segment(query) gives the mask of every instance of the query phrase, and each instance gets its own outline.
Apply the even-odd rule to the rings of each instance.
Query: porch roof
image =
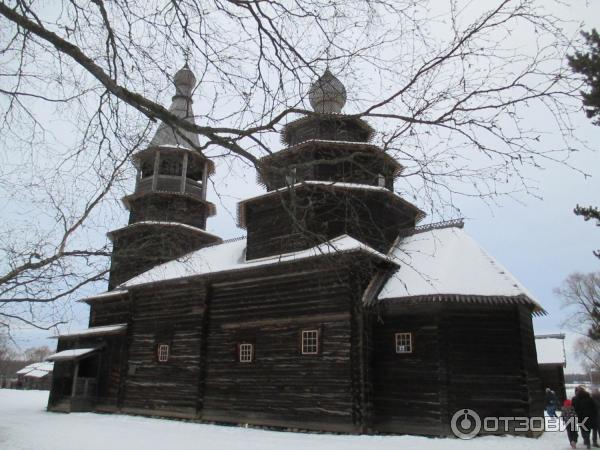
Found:
[[[118,324],[103,326],[91,327],[87,329],[75,331],[70,333],[61,334],[56,336],[52,336],[51,338],[69,338],[89,336],[103,335],[118,334],[126,330],[127,324],[123,323],[122,324]]]
[[[85,357],[98,350],[99,350],[99,347],[92,348],[88,348],[72,349],[62,351],[49,356],[45,359],[48,361],[65,361],[72,360],[81,359]]]

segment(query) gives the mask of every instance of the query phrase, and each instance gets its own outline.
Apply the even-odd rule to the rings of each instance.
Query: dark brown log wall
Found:
[[[277,269],[263,272],[261,277],[241,278],[234,282],[216,283],[212,287],[207,350],[207,368],[203,418],[209,420],[331,430],[355,431],[354,403],[358,399],[353,391],[352,376],[353,367],[351,359],[352,329],[351,312],[353,297],[347,275],[326,267],[303,267],[295,265],[296,272],[284,273]],[[321,329],[322,346],[320,355],[301,355],[299,338],[301,329]],[[255,345],[255,362],[241,363],[237,361],[236,343],[251,342]]]
[[[466,306],[462,308],[449,306],[445,307],[444,320],[446,343],[446,355],[449,379],[448,383],[449,415],[460,409],[468,408],[475,411],[483,417],[529,416],[529,394],[524,370],[523,351],[518,310],[516,306],[479,308]]]
[[[516,305],[486,306],[447,303],[391,307],[374,330],[375,342],[373,355],[374,425],[377,430],[398,433],[449,434],[450,417],[459,409],[471,408],[483,417],[537,416],[541,413],[539,401],[539,381],[530,312],[526,307]],[[394,336],[395,332],[413,332],[414,353],[409,355],[395,353]]]
[[[541,387],[541,381],[536,348],[531,309],[523,305],[516,306],[518,316],[520,320],[520,330],[519,334],[521,339],[522,353],[522,369],[525,375],[527,385],[529,409],[529,416],[543,416],[544,412],[544,391]]]
[[[445,368],[441,361],[440,336],[439,324],[440,318],[439,307],[427,308],[415,307],[396,314],[386,314],[374,324],[374,333],[372,358],[373,406],[373,427],[379,431],[396,433],[439,434],[443,432],[445,417]],[[412,354],[397,354],[395,347],[395,333],[412,332],[414,348]]]
[[[191,225],[203,229],[205,228],[208,215],[208,208],[206,202],[182,195],[178,196],[172,193],[154,193],[130,200],[130,215],[129,224],[142,221],[172,221]]]
[[[202,283],[197,283],[192,286],[165,286],[160,289],[154,288],[136,292],[133,300],[132,317],[129,333],[129,343],[127,377],[124,388],[123,407],[125,411],[143,411],[150,414],[196,416],[198,393],[201,371],[201,356],[203,325],[206,291]],[[169,344],[170,354],[168,362],[158,362],[156,348],[160,343]]]
[[[304,187],[291,193],[283,193],[248,205],[246,218],[248,237],[247,258],[252,259],[299,250],[310,247],[343,234],[348,234],[382,252],[386,252],[397,236],[400,229],[414,226],[416,212],[391,201],[380,192],[335,189],[326,186],[322,188],[312,188]]]
[[[89,327],[95,327],[123,323],[127,323],[130,317],[129,304],[129,296],[123,298],[119,297],[104,298],[104,299],[91,302],[90,307]]]
[[[188,229],[174,227],[143,224],[138,226],[113,232],[113,251],[111,262],[109,290],[141,273],[160,264],[179,257],[203,246],[214,242],[214,238]]]

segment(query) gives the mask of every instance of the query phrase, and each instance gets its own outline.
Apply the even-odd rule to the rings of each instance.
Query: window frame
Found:
[[[170,344],[166,343],[162,342],[164,343],[158,343],[156,347],[156,354],[157,362],[161,363],[165,363],[169,362],[171,354],[170,349]],[[163,354],[162,350],[165,349],[166,347],[166,355]]]
[[[243,364],[254,363],[255,359],[254,343],[248,342],[241,342],[237,344],[237,362]],[[249,359],[243,359],[246,355],[243,348],[249,348],[250,350]]]
[[[414,352],[413,333],[411,332],[396,332],[394,336],[394,343],[395,353],[400,355],[405,354],[411,354]],[[402,348],[407,346],[406,341],[402,341],[402,339],[408,337],[408,344],[409,350],[400,350],[401,345],[399,345],[403,342]]]
[[[315,355],[319,355],[321,352],[321,330],[318,328],[307,328],[301,330],[300,337],[300,349],[301,355],[308,355],[306,356]],[[315,333],[315,343],[310,345],[314,345],[315,351],[305,351],[305,333]]]

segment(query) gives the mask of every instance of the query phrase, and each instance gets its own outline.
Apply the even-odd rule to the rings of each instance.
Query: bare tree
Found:
[[[12,359],[15,357],[15,353],[10,344],[9,336],[3,328],[0,332],[0,361],[4,361]]]
[[[575,350],[585,370],[589,372],[600,370],[600,343],[599,341],[586,338],[580,338],[575,345]]]
[[[26,349],[23,353],[25,358],[27,361],[40,362],[44,361],[51,353],[52,355],[52,350],[47,346],[42,346],[38,347],[34,347]]]
[[[488,199],[531,189],[526,170],[552,162],[568,165],[568,155],[578,148],[569,117],[581,107],[576,100],[581,83],[568,69],[564,58],[572,44],[559,18],[545,12],[549,2],[530,0],[450,3],[376,0],[202,1],[74,0],[51,5],[28,0],[0,1],[0,144],[2,151],[0,194],[10,218],[0,231],[0,322],[9,324],[18,321],[46,329],[66,320],[64,306],[84,288],[105,278],[109,253],[106,240],[97,238],[100,231],[107,231],[117,196],[126,188],[128,156],[148,142],[148,132],[158,120],[167,124],[199,152],[224,163],[252,166],[262,174],[260,159],[275,151],[277,131],[297,114],[316,114],[304,108],[308,84],[327,67],[344,79],[351,94],[349,110],[355,117],[368,119],[380,132],[375,138],[385,152],[405,166],[401,190],[418,198],[429,210],[444,216],[458,194]],[[162,105],[169,78],[186,60],[200,76],[196,92],[199,116],[195,124],[175,116]],[[523,119],[533,109],[549,118],[548,128],[538,128]],[[563,141],[544,141],[547,130],[558,130]],[[198,133],[201,145],[193,145],[180,130]]]
[[[590,273],[585,274],[577,272],[569,275],[562,285],[562,286],[555,289],[555,293],[562,299],[565,306],[573,307],[573,313],[567,320],[567,325],[572,329],[587,334],[588,338],[594,341],[600,341],[600,272]]]

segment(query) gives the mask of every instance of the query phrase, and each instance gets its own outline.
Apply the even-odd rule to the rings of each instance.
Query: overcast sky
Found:
[[[569,348],[577,336],[566,329],[563,324],[569,312],[561,308],[560,301],[552,292],[572,271],[586,272],[600,270],[600,261],[592,255],[592,250],[600,248],[600,228],[575,216],[572,211],[575,205],[600,205],[600,151],[577,154],[570,163],[593,175],[587,179],[575,171],[556,165],[547,167],[542,171],[532,172],[530,176],[537,181],[539,189],[536,193],[541,199],[523,195],[516,200],[502,200],[501,204],[488,206],[479,200],[459,199],[458,204],[466,221],[465,229],[492,255],[497,259],[533,293],[549,315],[534,320],[536,334],[568,332],[568,372],[578,371],[579,366]],[[263,189],[256,184],[254,171],[237,166],[232,174],[227,167],[217,163],[217,173],[214,180],[222,200],[217,199],[213,188],[209,189],[209,199],[217,204],[218,214],[208,222],[208,231],[227,238],[243,235],[244,231],[235,227],[236,201],[261,193]],[[597,1],[589,4],[582,0],[575,0],[555,12],[560,17],[573,19],[573,25],[581,21],[585,28],[600,27],[600,6]],[[576,121],[577,133],[595,148],[600,147],[600,127],[591,126],[582,111]],[[24,348],[36,345],[54,345],[53,341],[47,341],[47,334],[38,332],[24,332],[16,337],[20,346]],[[71,329],[85,328],[87,324],[87,307],[80,305],[75,308],[77,320],[67,327]],[[122,210],[120,227],[126,223],[126,212]],[[538,111],[532,110],[530,116],[535,117]]]

